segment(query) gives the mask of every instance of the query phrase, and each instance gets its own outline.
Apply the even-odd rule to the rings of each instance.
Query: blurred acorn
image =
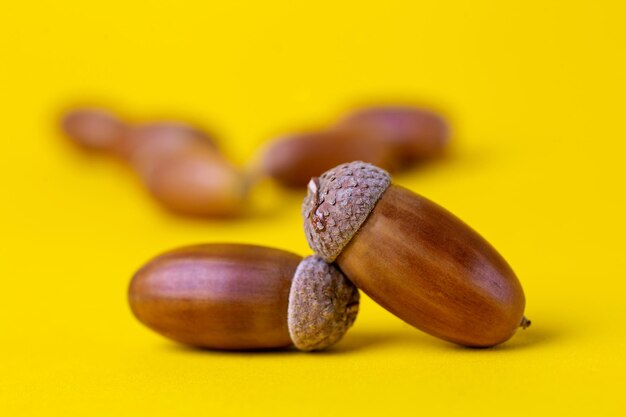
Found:
[[[346,279],[338,269],[315,256],[303,258],[287,251],[262,246],[239,244],[218,244],[214,243],[184,247],[161,254],[144,265],[134,276],[129,287],[128,300],[134,314],[143,324],[166,337],[193,346],[216,349],[275,349],[293,346],[302,351],[322,350],[338,342],[356,320],[359,304],[359,293],[352,283]]]
[[[346,116],[333,126],[325,130],[288,135],[274,140],[263,150],[254,170],[261,176],[268,176],[285,186],[294,187],[305,187],[310,178],[317,176],[339,164],[358,160],[374,164],[390,172],[408,168],[420,162],[432,159],[442,155],[448,142],[449,131],[448,126],[444,119],[433,112],[411,107],[372,107],[359,110]]]
[[[70,111],[63,117],[62,128],[73,142],[87,149],[108,153],[128,162],[138,174],[152,195],[165,207],[174,212],[193,215],[220,216],[232,216],[241,213],[248,191],[247,182],[242,172],[220,153],[214,140],[211,135],[189,124],[175,121],[160,121],[134,125],[128,124],[106,110],[91,108],[81,108]]]
[[[398,168],[398,157],[394,148],[372,136],[364,134],[361,130],[353,129],[337,129],[323,131],[294,134],[283,137],[269,144],[262,155],[260,168],[262,172],[277,181],[282,185],[290,187],[305,187],[311,178],[343,162],[355,160],[369,161],[388,170],[392,171]]]
[[[117,147],[127,127],[117,116],[107,110],[94,108],[78,108],[67,113],[62,117],[61,126],[64,131],[73,142],[82,147],[89,150],[102,151],[111,151]]]
[[[405,165],[409,165],[420,161],[434,158],[442,154],[449,140],[449,126],[443,118],[435,113],[427,110],[410,107],[373,107],[356,111],[348,115],[336,125],[336,129],[346,129],[355,128],[398,149],[396,153]]]

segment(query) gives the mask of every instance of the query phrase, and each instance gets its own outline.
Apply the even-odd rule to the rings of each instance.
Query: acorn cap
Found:
[[[302,211],[306,237],[310,247],[327,262],[333,262],[357,232],[391,182],[390,175],[384,170],[373,165],[359,161],[355,161],[337,166],[327,171],[319,177],[311,179],[308,186],[308,193],[303,203]]]
[[[318,256],[313,255],[303,259],[297,268],[293,279],[289,297],[288,316],[288,328],[292,341],[297,348],[304,351],[320,350],[330,346],[339,341],[354,322],[358,313],[359,295],[357,288],[334,266],[326,263]]]

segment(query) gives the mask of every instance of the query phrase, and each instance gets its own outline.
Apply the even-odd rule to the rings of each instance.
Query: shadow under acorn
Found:
[[[512,338],[504,343],[491,347],[483,348],[466,347],[444,341],[424,333],[409,326],[400,327],[392,330],[356,330],[348,333],[341,341],[327,349],[321,351],[307,352],[300,352],[295,347],[264,349],[232,350],[225,350],[202,348],[173,343],[169,343],[162,345],[167,351],[174,352],[210,355],[255,356],[268,356],[302,354],[321,356],[329,356],[367,352],[385,349],[411,349],[416,352],[425,351],[457,352],[463,354],[523,351],[560,342],[567,337],[567,333],[564,329],[554,326],[538,326],[534,324],[526,330],[520,329]]]

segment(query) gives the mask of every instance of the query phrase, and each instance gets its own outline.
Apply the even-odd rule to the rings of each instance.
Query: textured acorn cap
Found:
[[[340,165],[326,172],[319,177],[311,179],[308,186],[308,193],[303,203],[302,211],[306,237],[310,247],[327,262],[333,262],[357,232],[391,182],[390,176],[386,171],[371,164],[357,161]]]
[[[339,341],[354,322],[358,313],[359,295],[357,288],[334,266],[326,263],[319,256],[310,256],[302,260],[297,269],[293,279],[289,297],[288,316],[288,326],[291,339],[297,348],[304,351],[320,350],[328,347]]]

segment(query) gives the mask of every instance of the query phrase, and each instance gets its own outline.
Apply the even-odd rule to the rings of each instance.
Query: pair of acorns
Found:
[[[91,108],[79,108],[66,113],[62,121],[63,129],[73,142],[87,149],[111,154],[128,163],[137,173],[152,196],[165,207],[176,213],[200,216],[234,216],[242,214],[249,206],[246,202],[252,185],[267,176],[288,187],[304,187],[310,179],[339,164],[356,160],[369,162],[388,170],[395,171],[441,155],[447,142],[448,128],[444,120],[434,113],[421,109],[403,106],[364,108],[348,115],[328,128],[291,134],[273,141],[262,150],[246,169],[240,169],[224,156],[212,135],[194,126],[182,122],[160,121],[145,123],[130,123],[103,109]]]
[[[167,337],[194,346],[219,349],[263,349],[293,346],[305,351],[323,349],[337,342],[354,322],[358,311],[359,297],[357,287],[385,308],[408,323],[436,337],[465,346],[488,347],[507,341],[519,327],[526,327],[531,323],[524,317],[525,297],[517,277],[502,256],[476,232],[444,208],[404,188],[392,184],[385,170],[362,161],[340,165],[311,180],[302,209],[306,239],[316,255],[305,258],[280,250],[248,245],[210,244],[183,248],[156,257],[135,274],[129,289],[129,302],[136,317],[147,326]]]

